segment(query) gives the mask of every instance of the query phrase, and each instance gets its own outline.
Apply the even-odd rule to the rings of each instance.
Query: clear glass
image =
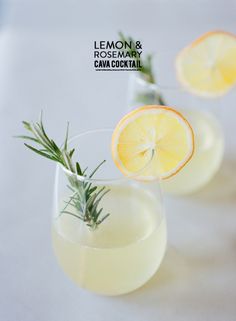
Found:
[[[141,182],[133,178],[124,178],[115,165],[111,157],[110,149],[112,130],[96,130],[79,135],[70,140],[70,145],[77,148],[78,154],[74,158],[79,160],[82,168],[88,167],[87,172],[91,172],[101,161],[106,160],[92,179],[72,174],[61,167],[57,165],[55,181],[54,212],[52,226],[52,235],[54,251],[59,264],[67,275],[82,288],[104,295],[118,295],[130,292],[138,288],[148,281],[158,269],[162,261],[166,247],[166,224],[159,182]],[[95,229],[89,228],[84,221],[77,218],[78,210],[70,205],[64,210],[73,193],[69,187],[72,181],[83,195],[87,183],[90,187],[97,186],[97,191],[105,188],[109,190],[99,203],[98,208],[103,208],[101,215],[111,214]],[[86,198],[85,194],[82,199]]]
[[[170,106],[180,111],[191,124],[195,134],[195,151],[193,157],[190,161],[178,174],[171,178],[162,182],[162,187],[165,192],[176,195],[187,194],[195,192],[202,188],[212,179],[219,169],[222,162],[224,151],[224,137],[221,125],[219,120],[221,106],[221,102],[220,98],[216,99],[202,98],[194,95],[181,88],[176,79],[174,64],[176,53],[161,53],[163,54],[154,56],[154,64],[158,85],[148,83],[140,77],[138,73],[132,73],[129,80],[128,103],[128,110],[147,104],[160,104],[160,96],[165,105]]]

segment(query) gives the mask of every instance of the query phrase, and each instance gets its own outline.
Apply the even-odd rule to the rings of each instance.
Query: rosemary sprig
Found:
[[[121,32],[119,32],[119,35],[120,39],[123,43],[127,42],[132,44],[132,49],[127,49],[126,52],[128,52],[132,55],[133,52],[136,52],[136,56],[132,59],[138,60],[140,61],[141,67],[139,71],[138,71],[141,77],[142,78],[147,82],[151,84],[156,84],[156,81],[153,70],[153,61],[152,63],[153,55],[149,54],[144,58],[143,59],[137,55],[137,54],[137,50],[135,45],[136,41],[131,37],[127,37]],[[157,91],[155,92],[151,91],[146,93],[138,94],[135,100],[138,102],[141,102],[145,104],[152,103],[156,103],[160,105],[165,105],[165,102],[161,94]]]
[[[69,149],[68,146],[69,122],[67,125],[66,133],[63,147],[60,148],[55,142],[55,141],[48,137],[45,130],[42,119],[42,112],[41,114],[39,122],[33,123],[23,121],[24,128],[31,134],[29,135],[22,135],[17,137],[34,143],[34,146],[24,143],[25,146],[34,152],[46,158],[59,163],[73,174],[67,175],[69,184],[68,187],[72,193],[68,201],[65,201],[65,206],[61,212],[61,214],[67,214],[72,215],[85,222],[87,226],[94,230],[110,215],[109,213],[102,215],[104,209],[99,207],[100,202],[109,191],[105,186],[101,188],[83,179],[79,180],[76,175],[92,178],[99,168],[104,164],[105,160],[100,163],[89,175],[86,174],[87,169],[82,171],[79,162],[74,163],[73,156],[75,149]],[[70,207],[74,209],[76,213],[69,211]]]

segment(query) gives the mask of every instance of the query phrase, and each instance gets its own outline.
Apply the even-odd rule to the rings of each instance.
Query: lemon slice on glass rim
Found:
[[[112,156],[116,165],[125,176],[135,177],[135,179],[147,181],[159,179],[166,179],[176,174],[192,157],[194,150],[194,136],[192,128],[186,119],[178,112],[171,107],[155,105],[147,105],[134,110],[122,118],[114,130],[112,137]]]
[[[187,90],[197,95],[205,97],[216,97],[224,94],[236,84],[236,36],[227,32],[219,31],[214,31],[212,32],[208,32],[203,35],[193,42],[188,46],[181,50],[176,59],[176,66],[177,78],[186,89]]]

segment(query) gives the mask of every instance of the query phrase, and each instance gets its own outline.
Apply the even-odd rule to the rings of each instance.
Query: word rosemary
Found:
[[[64,168],[70,172],[67,176],[69,184],[68,187],[72,193],[72,195],[67,202],[65,201],[66,204],[61,213],[71,215],[85,222],[87,226],[93,230],[97,228],[110,214],[108,213],[102,216],[103,208],[99,207],[100,202],[105,195],[109,192],[109,188],[95,186],[93,183],[86,181],[86,178],[91,179],[100,167],[104,164],[105,160],[98,165],[88,176],[87,173],[87,168],[82,171],[79,162],[74,163],[73,156],[75,149],[69,149],[68,146],[69,122],[67,125],[66,133],[64,143],[61,148],[46,134],[41,115],[39,122],[31,123],[23,121],[24,128],[31,134],[30,136],[26,135],[17,136],[17,137],[34,143],[37,147],[24,143],[25,146],[37,154],[61,164]],[[84,178],[78,179],[77,175],[81,176]],[[71,211],[68,209],[74,209],[75,211]]]

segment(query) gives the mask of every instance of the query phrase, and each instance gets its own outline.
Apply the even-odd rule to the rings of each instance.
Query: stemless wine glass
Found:
[[[221,102],[219,98],[213,99],[199,97],[190,93],[179,85],[175,77],[174,61],[175,53],[162,53],[164,54],[154,56],[156,77],[158,84],[151,84],[146,82],[139,74],[133,73],[130,78],[128,97],[128,106],[129,110],[145,104],[162,104],[173,107],[181,112],[190,123],[194,131],[195,137],[195,149],[193,157],[187,165],[176,175],[169,179],[162,182],[163,190],[176,195],[192,193],[199,190],[207,184],[214,176],[219,169],[223,158],[224,146],[224,138],[222,129],[219,120],[219,115]]]
[[[54,208],[52,228],[53,247],[59,264],[68,276],[81,287],[103,295],[118,295],[132,291],[140,287],[152,277],[161,264],[166,248],[166,223],[160,189],[158,182],[140,182],[133,177],[127,178],[123,177],[112,161],[110,149],[112,130],[105,129],[87,132],[74,137],[68,142],[71,146],[76,147],[77,153],[74,157],[86,171],[87,175],[76,175],[58,165],[56,171]],[[98,202],[93,209],[98,215],[97,226],[88,226],[89,218],[87,222],[80,219],[81,215],[86,213],[93,200]],[[95,173],[93,177],[88,176],[103,160],[106,160]],[[93,192],[88,194],[88,189]],[[98,197],[92,196],[97,193]]]

